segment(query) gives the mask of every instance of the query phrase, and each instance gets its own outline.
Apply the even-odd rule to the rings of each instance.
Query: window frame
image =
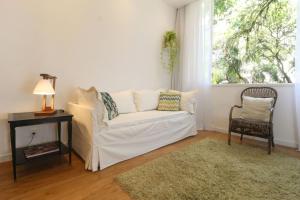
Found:
[[[294,83],[246,83],[248,84],[242,83],[229,83],[227,84],[211,84],[212,87],[265,87],[263,86],[272,87],[284,87],[282,88],[286,87],[290,88],[291,87],[295,87],[296,84]]]

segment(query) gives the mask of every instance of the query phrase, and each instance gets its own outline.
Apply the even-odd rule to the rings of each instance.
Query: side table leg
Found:
[[[72,121],[68,121],[68,142],[69,158],[69,164],[73,163],[72,162],[72,157],[71,159],[72,151]]]
[[[62,153],[61,150],[61,122],[57,122],[57,129],[58,133],[57,131],[58,135],[59,149],[60,155]]]
[[[14,181],[16,181],[16,134],[15,127],[12,125],[10,125],[10,129],[11,143],[12,158],[13,172]]]

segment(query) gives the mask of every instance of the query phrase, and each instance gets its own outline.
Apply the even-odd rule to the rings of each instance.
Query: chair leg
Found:
[[[228,145],[231,145],[231,131],[229,131],[228,136]]]
[[[241,134],[240,139],[241,143],[243,140],[243,134]]]
[[[272,138],[269,138],[268,141],[268,154],[270,155],[271,154],[272,144]]]
[[[272,137],[272,146],[274,149],[275,146],[274,137]]]

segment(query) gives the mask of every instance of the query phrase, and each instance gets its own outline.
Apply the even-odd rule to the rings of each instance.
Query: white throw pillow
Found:
[[[110,93],[111,96],[115,102],[117,106],[118,110],[119,113],[121,114],[132,113],[137,112],[134,102],[133,93],[131,90],[126,90],[128,91],[123,91],[115,93]]]
[[[241,112],[241,118],[246,119],[250,119],[259,120],[267,122],[269,122],[270,118],[270,110],[272,107],[274,99],[272,98],[256,98],[247,96],[243,96],[243,108]]]
[[[159,102],[160,91],[161,92],[167,91],[163,89],[158,89],[160,90],[144,90],[134,91],[134,98],[137,109],[140,112],[154,110],[156,110],[158,106]]]
[[[198,90],[195,90],[186,92],[182,92],[174,90],[169,90],[169,92],[181,93],[181,104],[180,108],[182,111],[186,111],[193,114],[196,113],[196,108],[197,100]]]

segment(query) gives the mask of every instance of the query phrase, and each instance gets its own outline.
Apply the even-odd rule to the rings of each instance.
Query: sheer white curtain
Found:
[[[182,77],[181,79],[183,64],[182,54],[183,50],[182,47],[184,46],[184,42],[185,16],[185,7],[177,9],[176,18],[176,27],[177,41],[179,45],[179,53],[178,51],[179,56],[177,64],[175,68],[174,67],[174,72],[172,78],[172,84],[171,88],[177,90],[182,90]]]
[[[296,112],[296,117],[298,137],[298,147],[300,152],[300,56],[299,58],[300,50],[300,1],[298,1],[297,12],[298,12],[297,17],[297,35],[296,54],[295,53],[296,60],[296,75],[295,90],[295,94]]]
[[[176,28],[180,44],[180,54],[179,65],[176,69],[174,75],[174,88],[176,89],[185,91],[195,89],[200,89],[198,112],[198,129],[205,129],[206,119],[205,120],[207,104],[209,103],[209,88],[211,84],[211,68],[212,30],[213,1],[209,0],[198,0],[178,10]]]

